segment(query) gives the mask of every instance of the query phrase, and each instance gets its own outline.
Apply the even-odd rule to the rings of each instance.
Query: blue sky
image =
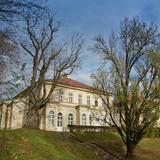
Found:
[[[69,39],[73,33],[78,32],[82,33],[85,40],[85,44],[83,50],[84,58],[80,69],[72,74],[71,77],[77,80],[90,84],[91,82],[90,77],[91,73],[95,71],[98,67],[99,59],[92,53],[87,49],[93,46],[93,39],[96,35],[100,33],[104,35],[107,39],[111,31],[118,32],[120,21],[127,17],[132,18],[130,17],[138,16],[142,20],[149,23],[152,22],[160,26],[160,0],[49,0],[49,5],[51,9],[56,12],[56,19],[61,22],[63,26],[60,33],[60,37],[63,39]]]

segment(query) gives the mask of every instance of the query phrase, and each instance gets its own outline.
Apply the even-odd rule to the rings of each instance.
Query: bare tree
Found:
[[[3,25],[5,25],[5,23],[9,23],[10,24],[16,21],[16,20],[18,21],[23,17],[27,15],[28,13],[37,14],[35,15],[39,14],[39,15],[43,12],[41,11],[46,9],[45,8],[44,6],[46,1],[44,0],[39,0],[35,1],[31,0],[1,0],[0,3],[0,21],[4,23]]]
[[[0,32],[0,78],[2,78],[4,70],[7,66],[6,61],[8,60],[7,57],[9,57],[14,61],[16,62],[16,58],[17,60],[16,56],[14,57],[12,53],[16,50],[16,46],[12,42],[10,39],[10,35],[8,33]]]
[[[19,52],[17,44],[15,40],[19,35],[19,29],[17,33],[16,30],[17,26],[21,27],[23,23],[22,22],[24,19],[28,14],[32,15],[32,17],[43,16],[43,14],[47,9],[45,6],[45,0],[40,0],[36,1],[30,0],[1,0],[0,3],[0,24],[1,22],[0,29],[0,88],[1,86],[0,95],[2,95],[6,94],[5,98],[9,95],[9,91],[13,93],[12,89],[16,87],[12,86],[13,82],[7,77],[11,77],[12,81],[14,79],[13,78],[11,74],[13,70],[12,69],[15,63],[17,65],[19,64],[20,66],[20,61]],[[8,85],[12,87],[5,90],[7,82],[9,82]],[[4,98],[0,96],[0,100],[2,98]],[[16,75],[17,77],[20,75]]]
[[[55,88],[59,79],[64,76],[71,74],[76,67],[78,67],[79,63],[80,52],[82,47],[83,42],[80,35],[78,34],[73,35],[70,45],[68,42],[62,44],[56,43],[56,34],[59,30],[61,26],[60,24],[55,22],[54,15],[52,15],[48,12],[43,20],[38,18],[33,20],[32,17],[27,17],[26,20],[26,29],[25,27],[26,39],[24,43],[22,41],[21,45],[25,52],[32,57],[32,70],[29,91],[29,106],[27,122],[27,126],[33,127],[37,127],[36,115],[40,109],[44,108]],[[47,91],[46,80],[49,74],[51,86]]]
[[[100,91],[99,93],[105,105],[106,113],[106,117],[105,121],[109,124],[108,117],[110,117],[112,121],[112,125],[116,127],[118,132],[127,148],[126,159],[130,158],[133,154],[134,150],[136,146],[146,133],[147,129],[154,126],[156,122],[159,117],[159,108],[160,96],[159,92],[158,92],[160,88],[158,78],[158,68],[156,64],[158,64],[160,59],[159,53],[155,54],[154,50],[158,43],[159,35],[158,31],[156,26],[152,24],[148,25],[145,23],[141,22],[138,18],[134,18],[130,20],[126,18],[121,24],[119,36],[115,36],[113,32],[107,43],[104,39],[102,35],[96,36],[94,50],[103,60],[103,65],[93,77],[95,84]],[[112,100],[107,93],[112,93]]]

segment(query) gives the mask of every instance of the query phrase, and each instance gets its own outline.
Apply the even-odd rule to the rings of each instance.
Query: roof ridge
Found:
[[[66,77],[68,78],[65,77],[63,78],[69,79],[76,82],[80,83],[87,86],[91,87],[93,87],[89,85],[84,83],[85,82],[81,82],[77,80],[70,78]]]
[[[59,79],[59,83],[65,84],[68,85],[79,88],[88,89],[93,89],[93,87],[89,85],[82,82],[80,82],[71,78],[65,77],[63,77]]]

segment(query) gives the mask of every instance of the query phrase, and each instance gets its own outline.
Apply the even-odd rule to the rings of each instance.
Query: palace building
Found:
[[[103,102],[96,92],[96,90],[92,87],[82,83],[74,80],[67,77],[62,77],[58,82],[57,86],[52,95],[43,112],[43,116],[42,116],[39,124],[39,128],[43,130],[56,131],[68,131],[68,125],[87,126],[108,126],[104,121],[104,117],[106,116],[106,112],[104,110],[104,106]],[[25,118],[26,112],[26,97],[19,97],[15,98],[13,104],[12,102],[8,103],[2,105],[0,109],[0,127],[2,128],[13,129],[22,128],[26,120]],[[51,80],[46,80],[47,87],[51,87]]]

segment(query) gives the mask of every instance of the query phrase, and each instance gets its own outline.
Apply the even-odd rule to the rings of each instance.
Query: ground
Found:
[[[125,148],[122,144],[121,140],[117,134],[110,131],[103,133],[63,133],[47,132],[38,130],[28,129],[18,129],[20,130],[0,131],[0,160],[113,160],[124,159],[123,157],[125,152]],[[160,138],[144,138],[138,146],[135,152],[135,160],[157,160],[160,156]]]

